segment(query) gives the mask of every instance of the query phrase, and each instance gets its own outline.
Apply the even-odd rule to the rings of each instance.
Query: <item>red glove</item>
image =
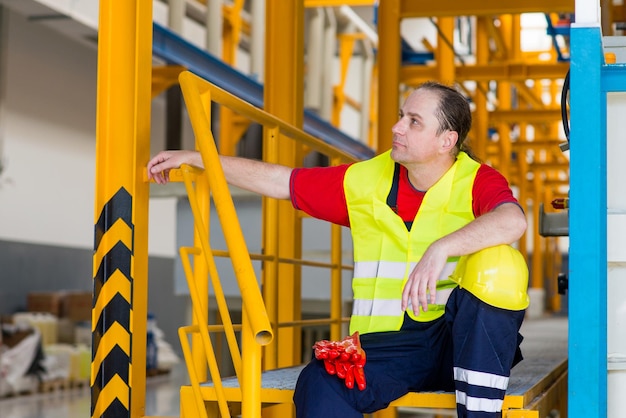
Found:
[[[364,390],[366,386],[366,381],[363,368],[366,361],[365,351],[361,348],[358,331],[340,341],[334,341],[322,340],[315,343],[313,347],[315,351],[315,358],[323,361],[327,373],[331,375],[336,375],[345,382],[346,387],[352,389],[356,383],[359,390]]]

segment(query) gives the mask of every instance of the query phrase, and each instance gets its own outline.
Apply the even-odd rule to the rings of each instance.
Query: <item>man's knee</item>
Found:
[[[375,370],[366,368],[365,372],[367,383],[365,390],[360,390],[356,387],[350,389],[346,388],[344,381],[336,376],[327,374],[322,362],[313,359],[302,371],[298,379],[294,396],[294,401],[298,417],[308,417],[317,416],[326,418],[335,416],[350,417],[354,414],[359,417],[364,413],[371,413],[387,407],[390,402],[408,392],[407,385],[379,371],[382,365]],[[328,410],[328,414],[321,413],[313,415],[308,414],[310,409],[318,411]],[[335,410],[343,410],[342,414],[337,414]]]
[[[313,418],[346,417],[360,417],[363,416],[350,405],[350,400],[345,397],[343,388],[340,386],[341,382],[339,378],[327,374],[321,362],[313,359],[302,371],[299,376],[297,381],[293,399],[296,409],[296,416],[299,418]]]

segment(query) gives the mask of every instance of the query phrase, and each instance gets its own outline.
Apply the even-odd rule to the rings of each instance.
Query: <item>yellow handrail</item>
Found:
[[[226,327],[226,335],[229,348],[236,373],[240,377],[241,369],[241,356],[236,337],[234,333],[233,326],[213,256],[208,240],[208,236],[202,235],[200,241],[202,249],[199,252],[196,248],[195,254],[201,253],[207,266],[210,279],[213,286],[218,308]],[[198,324],[208,324],[207,312],[209,307],[203,305],[195,282],[189,280],[192,276],[192,271],[186,253],[192,251],[185,248],[180,248],[181,256],[191,294],[194,313],[200,311],[197,318]],[[190,206],[193,214],[195,227],[199,233],[206,230],[202,220],[200,209],[194,188],[188,173],[192,168],[184,164],[183,168],[185,185],[189,199]],[[194,301],[193,295],[197,295]],[[206,341],[202,342],[206,345]]]
[[[233,265],[236,269],[236,276],[242,296],[245,305],[263,307],[264,305],[242,231],[237,218],[235,209],[221,165],[209,123],[206,118],[196,118],[191,121],[204,166],[210,168],[204,171],[208,178],[213,198],[218,215],[221,221],[225,239],[228,247],[232,252],[231,257]],[[185,70],[179,77],[186,105],[190,114],[205,115],[211,100],[211,93],[207,91],[203,92],[197,88],[201,86],[197,81],[202,79]],[[269,343],[273,337],[272,331],[266,314],[252,315],[250,320],[257,342],[264,345]],[[205,96],[206,106],[203,101],[203,93],[209,93]],[[205,82],[205,86],[211,85]]]
[[[274,128],[279,130],[281,134],[293,139],[331,158],[337,157],[344,161],[355,161],[354,157],[346,151],[336,148],[298,128],[258,108],[188,71],[184,71],[179,75],[179,80],[187,105],[189,109],[188,97],[195,95],[204,96],[208,99],[232,109],[238,113],[267,128]],[[205,138],[212,138],[210,127],[207,120],[206,131],[199,128],[205,136],[199,136],[194,127],[196,138],[202,139],[203,144]],[[197,103],[192,105],[195,110],[202,112],[203,108]],[[192,101],[198,102],[198,96]],[[184,90],[188,91],[186,96]]]
[[[169,173],[172,180],[184,181],[193,216],[197,239],[194,248],[181,248],[180,252],[191,298],[195,326],[181,328],[179,333],[197,407],[201,409],[205,408],[200,385],[201,370],[194,368],[195,349],[190,348],[187,334],[198,335],[213,383],[220,416],[229,417],[228,400],[222,382],[215,351],[209,332],[224,332],[240,389],[237,396],[242,400],[242,414],[244,418],[260,416],[261,400],[261,346],[269,344],[274,336],[265,303],[278,303],[278,301],[263,300],[251,260],[263,260],[266,269],[281,263],[331,269],[331,317],[283,322],[273,321],[275,328],[330,324],[332,338],[338,338],[341,327],[348,319],[341,316],[341,272],[353,268],[341,263],[341,226],[331,226],[331,261],[323,262],[279,257],[271,248],[265,248],[270,254],[249,254],[222,168],[210,123],[211,102],[216,102],[262,126],[276,137],[284,135],[330,157],[334,165],[343,161],[354,161],[354,157],[244,101],[185,70],[179,77],[181,87],[205,170],[199,170],[186,165]],[[216,256],[231,258],[242,300],[242,323],[240,327],[233,324],[214,260]],[[219,218],[228,250],[213,250],[209,244],[206,216],[198,199],[206,198],[205,189],[196,191],[196,187],[208,187]],[[218,311],[223,321],[222,326],[209,326],[204,282],[198,284],[198,272],[208,272],[215,295]],[[195,255],[193,268],[198,270],[195,276],[188,258]],[[241,351],[235,334],[240,330]],[[207,414],[205,410],[199,413],[203,418]],[[265,207],[271,207],[272,200]]]

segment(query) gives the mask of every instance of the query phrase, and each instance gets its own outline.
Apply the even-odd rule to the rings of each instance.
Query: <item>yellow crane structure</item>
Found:
[[[92,389],[92,417],[126,416],[134,418],[145,416],[145,359],[148,277],[148,216],[149,187],[144,168],[150,156],[150,99],[180,80],[199,150],[209,170],[203,173],[185,166],[173,176],[186,185],[195,219],[194,247],[180,249],[192,299],[194,324],[180,328],[180,337],[192,384],[181,389],[181,417],[241,415],[246,418],[263,416],[292,416],[291,388],[262,387],[262,373],[292,371],[286,379],[292,379],[301,361],[301,329],[306,326],[328,324],[331,338],[340,340],[344,322],[341,292],[342,273],[351,268],[343,264],[340,226],[331,226],[330,258],[326,264],[302,259],[302,216],[288,202],[263,199],[263,254],[248,253],[219,166],[210,123],[211,102],[222,106],[220,153],[234,155],[239,137],[251,122],[263,125],[263,160],[291,166],[301,166],[307,154],[313,150],[327,157],[331,164],[354,161],[355,157],[303,132],[304,50],[304,17],[307,7],[374,6],[375,1],[265,0],[264,109],[257,108],[179,67],[155,67],[152,61],[152,0],[101,0],[99,29],[95,217]],[[567,196],[568,162],[558,148],[563,143],[559,97],[568,66],[552,49],[547,60],[521,49],[521,14],[531,12],[545,13],[551,23],[574,10],[574,0],[508,0],[475,2],[406,0],[385,0],[377,4],[379,40],[372,81],[368,144],[375,153],[390,148],[390,134],[402,95],[427,78],[456,84],[465,91],[474,108],[474,124],[470,140],[477,154],[504,174],[519,192],[519,200],[534,225],[520,243],[521,252],[530,259],[532,287],[547,291],[549,310],[559,311],[561,301],[554,288],[562,257],[557,237],[542,237],[538,230],[543,203]],[[507,417],[537,417],[550,408],[563,409],[567,359],[558,359],[528,388],[510,394],[505,403]],[[434,57],[426,65],[401,65],[401,24],[403,19],[430,17],[438,32],[437,45],[424,44]],[[328,319],[302,320],[301,271],[303,266],[328,269],[331,294]],[[231,309],[220,296],[219,275],[212,260],[216,255],[232,258],[242,296],[242,324],[235,324],[230,318]],[[334,92],[333,124],[339,125],[344,106],[360,106],[343,89],[354,44],[363,34],[341,34],[339,43],[340,81]],[[223,56],[225,63],[234,64],[240,33],[249,33],[250,25],[240,19],[243,0],[224,7]],[[457,16],[468,16],[475,20],[475,63],[461,63],[452,43]],[[221,379],[211,334],[225,335],[237,376]],[[225,251],[209,248],[207,214],[212,203],[218,210],[229,249]],[[454,399],[447,394],[410,394],[394,406],[454,407]],[[262,287],[249,266],[252,259],[263,261]],[[221,324],[208,324],[207,312],[209,308],[220,311]],[[208,306],[208,287],[215,289],[218,308]],[[613,7],[611,18],[624,15],[621,8]],[[395,409],[379,412],[380,417],[394,416]]]

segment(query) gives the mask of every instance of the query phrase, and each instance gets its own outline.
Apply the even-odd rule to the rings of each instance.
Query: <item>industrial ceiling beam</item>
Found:
[[[537,110],[531,109],[515,110],[496,110],[489,113],[489,118],[490,124],[523,122],[531,124],[539,124],[561,120],[561,109],[545,109]]]
[[[400,13],[400,18],[423,17],[460,16],[476,16],[529,13],[537,12],[542,13],[562,13],[574,11],[574,0],[478,0],[461,2],[457,0],[440,0],[436,1],[426,0],[401,0]]]
[[[374,6],[376,0],[305,0],[304,3],[305,8],[322,7],[333,7],[348,6],[352,7],[369,6]]]
[[[500,63],[496,62],[485,65],[460,65],[456,67],[455,75],[456,81],[489,81],[493,80],[514,81],[524,81],[530,79],[563,79],[569,68],[569,63],[538,63],[534,64],[522,63]],[[436,66],[413,65],[408,65],[400,67],[400,79],[405,83],[411,85],[416,85],[426,80],[437,79],[438,75],[438,70]]]

